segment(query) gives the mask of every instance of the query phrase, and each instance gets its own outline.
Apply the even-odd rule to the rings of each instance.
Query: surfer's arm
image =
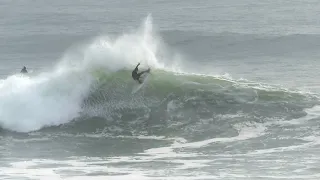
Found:
[[[137,72],[138,71],[138,67],[140,64],[139,62],[138,64],[133,71],[133,72]]]

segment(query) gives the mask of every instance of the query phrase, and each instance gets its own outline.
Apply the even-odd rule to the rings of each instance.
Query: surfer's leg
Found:
[[[144,81],[140,79],[142,74],[149,72],[148,73],[150,72],[150,67],[149,69],[136,74],[136,79],[141,85],[143,82]]]
[[[146,70],[139,73],[138,74],[139,77],[143,74],[147,72],[149,73],[150,72],[150,68]]]
[[[145,71],[143,71],[137,74],[140,79],[140,77],[141,75],[145,73]]]

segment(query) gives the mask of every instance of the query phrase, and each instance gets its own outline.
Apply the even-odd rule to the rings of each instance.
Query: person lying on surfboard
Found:
[[[144,82],[140,79],[140,78],[142,74],[147,73],[151,72],[150,71],[150,68],[149,68],[146,70],[139,73],[138,72],[138,67],[140,64],[139,62],[138,64],[132,72],[132,78],[137,81],[141,84]]]

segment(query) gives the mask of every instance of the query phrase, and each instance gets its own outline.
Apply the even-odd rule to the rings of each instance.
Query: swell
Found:
[[[149,16],[142,28],[131,34],[124,34],[114,39],[107,37],[97,37],[93,42],[66,53],[53,70],[30,77],[16,75],[10,76],[0,82],[0,127],[13,131],[24,132],[36,131],[44,128],[56,130],[66,126],[66,130],[78,131],[92,131],[91,125],[80,125],[93,118],[97,118],[104,123],[96,126],[102,131],[126,133],[152,131],[162,134],[179,132],[188,135],[193,135],[189,132],[190,128],[196,133],[202,134],[204,129],[208,129],[220,131],[219,122],[226,128],[230,126],[230,120],[221,121],[215,117],[240,116],[234,120],[239,123],[251,121],[258,122],[265,121],[270,118],[290,119],[304,115],[303,109],[311,107],[318,102],[316,97],[303,93],[247,81],[234,80],[230,78],[186,73],[176,73],[175,69],[180,68],[184,63],[168,52],[161,40],[153,31]],[[131,78],[131,69],[139,62],[152,68],[152,73],[146,85],[135,94],[131,93],[135,83]],[[255,49],[255,44],[239,38],[237,34],[231,36],[226,34],[211,42],[224,46],[233,41],[236,46],[247,47],[247,43]],[[198,40],[205,41],[215,37],[205,37]],[[192,49],[196,54],[202,49]],[[221,51],[216,47],[213,51]],[[190,43],[183,43],[187,47]],[[251,42],[257,42],[254,38]],[[192,45],[197,48],[201,46]],[[197,59],[201,59],[200,55]]]
[[[83,103],[82,109],[82,116],[69,123],[56,127],[45,128],[40,131],[49,132],[62,132],[74,134],[83,133],[99,133],[115,135],[144,135],[175,136],[182,137],[193,140],[203,137],[225,137],[234,136],[238,132],[236,128],[239,124],[264,123],[274,119],[279,119],[283,121],[287,121],[306,116],[305,109],[312,107],[318,103],[317,97],[313,95],[277,87],[272,87],[246,81],[239,81],[221,77],[208,76],[189,74],[180,74],[158,70],[152,71],[148,81],[143,88],[135,94],[130,94],[135,84],[130,75],[131,71],[124,70],[113,73],[104,74],[100,72],[95,76],[97,81],[94,89]]]
[[[194,59],[201,60],[205,58],[206,60],[210,55],[210,59],[224,59],[226,60],[248,58],[265,57],[279,56],[277,57],[293,57],[293,58],[310,56],[310,54],[318,54],[318,50],[317,48],[320,44],[320,35],[316,34],[304,34],[278,35],[254,34],[246,34],[226,32],[220,33],[213,33],[194,31],[184,31],[164,31],[163,36],[167,43],[178,48],[178,50],[184,52],[192,52],[192,54],[187,54]]]
[[[122,95],[127,94],[128,97],[133,98],[142,94],[146,97],[157,97],[162,98],[172,94],[180,96],[191,96],[192,93],[199,92],[199,96],[202,94],[210,93],[222,96],[226,96],[227,94],[242,95],[248,98],[246,102],[260,101],[269,102],[267,101],[278,102],[289,102],[293,103],[300,102],[302,103],[307,100],[315,100],[317,99],[315,95],[292,89],[288,89],[278,86],[274,86],[261,83],[252,82],[245,80],[235,80],[221,76],[213,76],[197,74],[178,73],[169,71],[159,70],[152,70],[151,74],[142,89],[136,94],[131,94],[132,90],[137,84],[131,77],[131,70],[122,70],[112,73],[97,71],[93,73],[96,80],[93,90],[89,97],[87,103],[91,97],[93,103],[95,98],[102,100],[101,94]]]

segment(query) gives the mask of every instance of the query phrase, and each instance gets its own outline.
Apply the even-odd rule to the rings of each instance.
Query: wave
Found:
[[[118,133],[122,135],[136,133],[168,134],[172,135],[181,134],[193,137],[195,133],[201,136],[208,135],[213,131],[226,133],[225,129],[221,128],[236,124],[241,120],[246,122],[248,117],[253,121],[264,121],[259,117],[270,118],[279,117],[288,119],[303,115],[304,109],[312,107],[318,101],[315,96],[304,93],[242,80],[236,80],[223,76],[212,76],[187,73],[182,70],[179,58],[169,51],[156,33],[152,28],[151,18],[149,15],[142,26],[135,32],[129,33],[113,39],[109,37],[103,36],[94,39],[90,44],[70,49],[61,59],[53,70],[31,76],[13,75],[0,81],[0,126],[8,131],[27,132],[40,130],[49,131],[92,132]],[[152,72],[145,86],[135,94],[130,93],[136,84],[131,78],[131,71],[138,62],[142,63],[142,68],[151,67]],[[221,121],[220,116],[242,114],[233,120]],[[190,133],[190,128],[195,132]]]
[[[156,37],[153,33],[151,23],[151,17],[148,17],[142,27],[135,32],[128,34],[124,34],[116,39],[112,39],[104,36],[95,38],[90,44],[70,48],[61,59],[59,63],[52,69],[48,69],[47,72],[35,74],[31,76],[13,75],[0,81],[0,125],[2,128],[20,132],[26,132],[38,130],[44,127],[64,124],[79,116],[82,109],[83,101],[90,93],[95,80],[92,72],[98,69],[102,69],[107,72],[115,72],[120,69],[131,68],[139,62],[155,68],[165,68],[156,58],[158,45]]]
[[[225,77],[175,73],[161,70],[157,70],[153,71],[144,87],[135,94],[131,94],[132,90],[136,84],[130,77],[131,71],[126,70],[123,70],[112,73],[105,73],[101,72],[95,73],[96,80],[90,93],[84,100],[82,106],[81,116],[73,121],[56,127],[43,128],[41,132],[76,134],[103,134],[103,136],[137,136],[142,135],[178,137],[182,137],[189,140],[198,140],[202,137],[210,138],[225,137],[236,137],[240,130],[243,134],[244,129],[254,129],[275,120],[289,121],[298,118],[306,116],[305,108],[311,107],[318,102],[316,96],[309,94],[274,87],[270,87],[246,81],[233,80]]]

